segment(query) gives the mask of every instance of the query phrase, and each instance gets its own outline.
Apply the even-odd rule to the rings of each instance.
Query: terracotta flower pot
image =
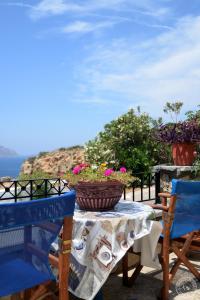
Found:
[[[80,182],[75,186],[76,194],[76,200],[79,205],[80,209],[84,210],[97,211],[101,211],[112,210],[121,198],[124,186],[121,182],[117,181],[113,181],[109,180],[111,181],[97,182]]]
[[[181,166],[191,166],[193,163],[196,156],[196,144],[182,143],[172,144],[172,155],[174,163],[174,165]]]

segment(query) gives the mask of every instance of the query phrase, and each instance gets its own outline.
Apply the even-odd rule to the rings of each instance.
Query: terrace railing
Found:
[[[31,199],[29,200],[56,195],[60,195],[64,193],[69,190],[69,189],[68,185],[66,181],[60,178],[54,178],[52,179],[38,179],[22,180],[4,181],[0,181],[0,200],[14,200],[16,203],[19,199],[19,201],[23,199]]]
[[[0,201],[7,200],[11,200],[15,202],[25,199],[29,199],[31,200],[56,195],[60,195],[66,192],[70,189],[66,180],[59,178],[55,178],[51,179],[38,179],[22,180],[4,181],[0,181]],[[160,191],[160,178],[159,173],[151,173],[147,174],[139,173],[134,175],[139,179],[134,181],[130,187],[124,189],[123,198],[128,199],[134,201],[138,201],[142,202],[151,200],[152,201],[159,202],[158,194]]]
[[[123,198],[126,199],[130,199],[133,201],[137,201],[141,202],[153,200],[158,204],[159,200],[158,194],[160,191],[160,174],[161,173],[158,172],[154,173],[138,173],[134,175],[139,179],[133,182],[131,187],[127,188],[124,189],[124,193]]]

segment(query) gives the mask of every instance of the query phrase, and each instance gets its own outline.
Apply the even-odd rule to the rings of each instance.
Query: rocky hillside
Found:
[[[0,157],[8,157],[17,156],[18,155],[14,150],[4,147],[0,145]]]
[[[51,152],[42,152],[38,154],[38,156],[27,159],[23,164],[21,170],[21,174],[25,174],[30,175],[34,172],[38,171],[42,171],[49,174],[50,175],[56,176],[72,168],[75,164],[84,163],[84,148],[79,146],[73,146],[75,147],[65,148],[61,148],[55,151]]]

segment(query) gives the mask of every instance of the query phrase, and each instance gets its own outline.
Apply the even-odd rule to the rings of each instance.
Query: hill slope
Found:
[[[26,160],[23,164],[21,168],[21,174],[25,174],[30,175],[34,172],[38,171],[42,171],[49,174],[50,175],[56,176],[60,174],[61,173],[63,173],[72,168],[75,164],[84,163],[85,159],[84,154],[84,148],[79,146],[73,146],[75,147],[65,148],[61,148],[55,151],[49,152],[43,152],[39,153],[36,157],[32,157]]]

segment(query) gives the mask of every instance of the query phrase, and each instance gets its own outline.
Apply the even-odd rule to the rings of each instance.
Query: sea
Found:
[[[15,157],[0,157],[0,177],[2,177],[7,176],[15,178],[19,175],[22,164],[27,157],[23,156],[19,156]]]

